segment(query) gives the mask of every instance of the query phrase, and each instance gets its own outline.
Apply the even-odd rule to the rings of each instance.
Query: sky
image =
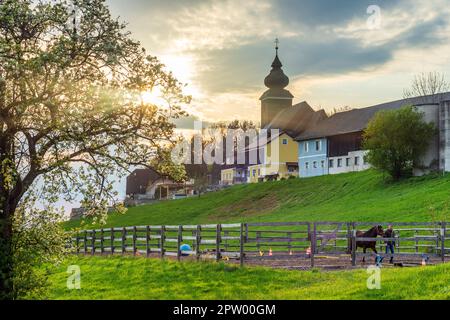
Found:
[[[306,101],[316,110],[323,108],[328,111],[344,107],[358,108],[403,98],[403,89],[410,87],[414,75],[424,72],[438,71],[450,77],[450,7],[447,0],[402,0],[353,0],[328,1],[322,0],[158,0],[105,0],[113,15],[128,23],[128,29],[150,55],[157,56],[178,79],[187,85],[185,93],[193,96],[192,103],[187,107],[190,117],[176,123],[183,130],[192,129],[194,119],[209,122],[239,119],[258,122],[260,118],[260,96],[266,89],[263,83],[274,57],[274,39],[279,38],[279,54],[285,74],[291,79],[288,88],[295,97],[294,103]],[[125,197],[125,180],[115,183],[121,197]],[[67,209],[76,205],[65,205]]]
[[[179,80],[187,84],[186,92],[194,97],[188,109],[191,118],[178,124],[182,127],[192,128],[192,118],[207,121],[224,121],[236,119],[260,120],[259,98],[265,90],[263,80],[270,70],[270,65],[274,57],[274,39],[279,38],[279,54],[285,72],[291,80],[288,88],[295,97],[294,102],[307,101],[313,108],[330,110],[347,106],[353,108],[363,107],[403,98],[403,89],[410,87],[414,75],[422,72],[437,71],[446,74],[450,73],[450,7],[446,0],[417,1],[370,0],[313,1],[298,0],[106,0],[113,15],[128,23],[128,27],[135,39],[140,41],[150,54],[158,57]]]

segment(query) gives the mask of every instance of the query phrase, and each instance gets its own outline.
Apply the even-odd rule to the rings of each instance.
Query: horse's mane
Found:
[[[376,225],[372,227],[367,231],[361,233],[365,236],[371,234],[374,230],[378,228],[378,225]]]

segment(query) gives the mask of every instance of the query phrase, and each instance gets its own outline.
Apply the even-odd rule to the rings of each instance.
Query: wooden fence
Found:
[[[355,250],[355,241],[376,241],[380,256],[402,258],[409,257],[420,258],[424,256],[438,258],[444,263],[450,252],[450,233],[445,222],[428,223],[423,222],[270,222],[268,223],[248,223],[185,225],[137,226],[117,228],[108,228],[80,231],[72,240],[78,254],[127,254],[157,257],[173,256],[179,260],[185,257],[197,259],[231,260],[238,261],[242,265],[247,261],[275,260],[286,259],[308,260],[311,267],[315,266],[315,258],[319,255],[335,256],[349,255],[352,265],[356,265],[358,257],[374,255],[370,252],[362,253]],[[375,225],[387,226],[389,223],[394,225],[394,238],[364,238],[356,236],[356,230],[367,230]],[[395,254],[384,253],[385,243],[388,239],[395,242]],[[181,250],[183,244],[189,245],[189,250]]]

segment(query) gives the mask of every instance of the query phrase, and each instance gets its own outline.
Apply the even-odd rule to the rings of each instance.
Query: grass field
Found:
[[[276,270],[257,267],[246,267],[241,269],[229,264],[179,262],[127,257],[73,257],[51,274],[49,299],[283,299],[450,299],[450,264],[415,268],[387,268],[382,270],[382,290],[370,290],[366,288],[367,274],[365,270],[323,272],[319,270],[303,271]],[[339,221],[415,221],[450,220],[450,174],[444,176],[436,175],[412,178],[396,183],[387,183],[379,173],[371,170],[365,172],[235,186],[222,191],[182,200],[160,202],[156,204],[131,208],[123,215],[111,214],[106,226],[117,226],[268,221],[316,221],[320,220]],[[81,266],[81,290],[66,290],[67,267],[70,263]],[[75,220],[64,224],[68,228],[80,226],[80,221]]]
[[[381,269],[381,290],[368,290],[366,284],[369,275],[363,270],[326,272],[317,270],[307,271],[292,271],[261,268],[241,268],[220,263],[206,263],[163,261],[152,259],[128,257],[73,257],[52,272],[50,277],[51,287],[49,294],[46,298],[53,299],[225,299],[243,300],[248,299],[450,299],[450,264],[411,268],[397,268]],[[66,286],[67,276],[67,265],[78,264],[81,270],[81,290],[68,290]]]
[[[413,221],[448,220],[450,216],[450,175],[433,175],[412,178],[395,183],[384,182],[383,176],[372,169],[364,172],[325,176],[303,179],[291,179],[283,181],[235,186],[222,191],[203,195],[199,198],[193,198],[163,202],[151,205],[130,208],[126,214],[122,215],[113,214],[109,217],[107,226],[123,226],[157,224],[181,224],[268,221],[315,221],[319,220],[338,221]],[[79,226],[81,221],[74,220],[65,224],[69,228]]]

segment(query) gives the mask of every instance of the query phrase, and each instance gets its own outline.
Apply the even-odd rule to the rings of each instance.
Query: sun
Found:
[[[166,54],[161,55],[160,59],[166,66],[167,70],[172,72],[175,77],[182,83],[187,85],[183,90],[184,94],[193,96],[194,97],[198,97],[201,95],[201,91],[199,87],[193,82],[197,75],[196,70],[196,61],[193,56],[186,54],[177,53],[179,54]]]
[[[202,92],[199,86],[195,85],[193,80],[195,77],[195,70],[194,66],[195,62],[193,58],[187,55],[179,54],[168,54],[160,56],[161,61],[165,64],[166,70],[172,72],[176,79],[180,81],[183,85],[183,94],[192,96],[193,99],[201,99],[202,95]],[[140,97],[140,102],[155,105],[161,108],[167,108],[169,107],[159,87],[155,87],[151,90],[141,92]]]
[[[145,91],[141,93],[140,97],[145,104],[151,104],[161,106],[165,103],[164,99],[163,99],[160,91],[157,87],[150,91]]]

